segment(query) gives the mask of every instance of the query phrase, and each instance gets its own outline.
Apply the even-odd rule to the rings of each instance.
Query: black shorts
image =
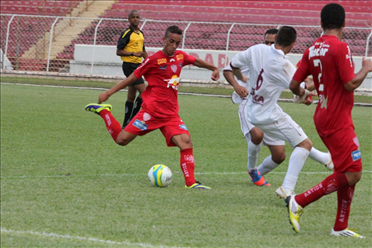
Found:
[[[123,62],[122,67],[123,72],[126,77],[129,77],[133,72],[140,64],[125,62]],[[144,84],[144,81],[142,77],[141,77],[131,84],[131,86],[142,84]]]

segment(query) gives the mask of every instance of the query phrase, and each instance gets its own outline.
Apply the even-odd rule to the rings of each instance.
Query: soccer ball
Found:
[[[158,164],[151,167],[148,173],[148,179],[151,185],[155,186],[156,187],[165,187],[169,185],[171,183],[172,179],[172,173],[170,169],[166,166],[162,164]]]

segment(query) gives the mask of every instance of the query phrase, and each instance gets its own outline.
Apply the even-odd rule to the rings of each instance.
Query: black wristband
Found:
[[[135,55],[133,54],[135,53],[131,52],[131,56]]]

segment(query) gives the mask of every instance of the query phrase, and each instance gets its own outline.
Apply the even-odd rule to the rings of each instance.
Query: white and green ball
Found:
[[[156,187],[165,187],[169,185],[171,183],[172,179],[172,173],[170,169],[165,165],[161,164],[158,164],[151,167],[148,173],[148,179],[151,185],[155,186]]]

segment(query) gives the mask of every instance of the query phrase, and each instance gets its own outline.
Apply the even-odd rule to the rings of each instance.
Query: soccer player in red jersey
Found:
[[[345,10],[340,4],[331,3],[324,6],[321,12],[321,24],[325,34],[319,38],[305,51],[300,65],[292,79],[290,86],[291,92],[306,100],[307,91],[298,86],[308,75],[312,74],[319,101],[314,116],[315,125],[318,133],[330,152],[334,163],[334,173],[312,188],[299,195],[291,196],[286,199],[290,221],[295,231],[300,232],[300,218],[304,207],[326,195],[337,191],[337,213],[335,223],[330,235],[362,238],[364,237],[347,228],[351,204],[356,183],[361,179],[362,171],[362,162],[359,142],[354,131],[354,127],[351,114],[354,102],[354,95],[353,91],[361,85],[368,73],[372,71],[372,60],[363,58],[361,71],[354,74],[354,64],[349,47],[346,43],[341,41],[343,30],[345,26]]]
[[[186,184],[185,188],[202,189],[212,189],[196,181],[194,175],[194,163],[193,148],[189,133],[186,126],[179,116],[178,112],[179,108],[177,95],[180,79],[180,75],[182,67],[192,64],[213,71],[211,78],[214,80],[219,80],[219,71],[217,67],[202,60],[191,56],[184,52],[177,49],[182,39],[182,30],[176,26],[170,26],[166,30],[163,40],[165,45],[162,50],[145,59],[139,67],[127,78],[107,91],[100,94],[98,104],[88,104],[84,109],[99,114],[105,122],[107,129],[116,143],[120,145],[125,146],[139,135],[141,136],[157,129],[161,131],[166,140],[167,146],[179,146],[181,155],[180,165],[184,175]],[[142,76],[147,80],[148,86],[142,95],[143,101],[142,108],[126,127],[122,130],[119,122],[112,116],[111,111],[112,107],[108,104],[102,104],[114,93],[128,86]]]

